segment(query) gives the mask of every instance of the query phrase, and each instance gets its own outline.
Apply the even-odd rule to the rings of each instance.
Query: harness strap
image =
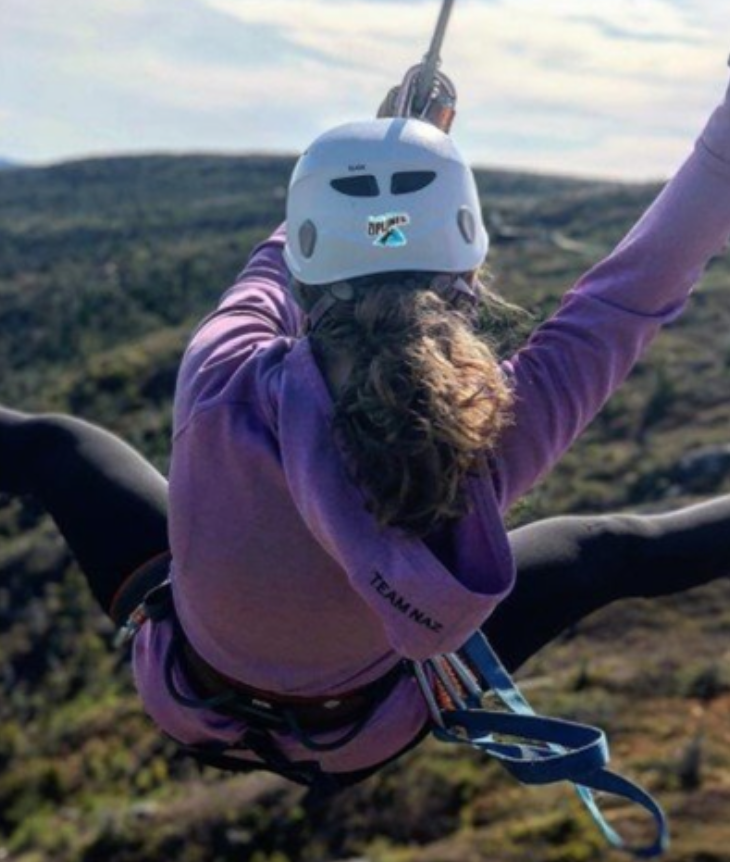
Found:
[[[114,642],[116,647],[128,646],[147,620],[158,621],[168,617],[174,613],[174,606],[172,597],[171,582],[168,578],[150,589],[145,593],[141,602],[132,608],[123,623],[118,630]],[[152,562],[158,564],[157,560]]]
[[[247,726],[240,740],[232,744],[178,744],[181,750],[195,757],[200,763],[236,771],[264,768],[322,792],[329,792],[338,788],[341,782],[337,777],[323,771],[316,761],[292,762],[281,752],[272,736],[273,732],[288,733],[310,751],[321,753],[335,750],[352,741],[364,728],[378,708],[408,671],[408,665],[401,660],[380,678],[356,690],[333,697],[287,699],[256,690],[218,674],[207,665],[206,682],[215,681],[216,693],[206,696],[194,696],[181,692],[175,680],[175,669],[182,658],[184,670],[191,671],[189,664],[184,662],[188,642],[175,614],[171,583],[168,579],[147,592],[141,602],[132,610],[117,636],[117,643],[125,644],[133,639],[145,622],[172,619],[173,633],[164,661],[163,672],[166,688],[176,702],[190,709],[208,709],[244,722]],[[344,728],[344,732],[334,740],[322,743],[312,736]],[[262,765],[235,756],[235,751],[251,751],[261,759]]]
[[[441,656],[416,666],[416,674],[436,724],[434,735],[443,742],[467,744],[494,758],[520,782],[532,785],[548,784],[563,780],[572,781],[581,800],[610,844],[641,858],[650,858],[661,854],[668,846],[668,827],[664,811],[647,792],[629,780],[606,769],[610,752],[604,732],[598,728],[536,714],[517,687],[481,632],[476,632],[457,655]],[[629,846],[606,820],[593,794],[594,790],[604,791],[637,804],[646,810],[654,821],[655,835],[653,842],[645,846]],[[450,694],[452,703],[443,709],[438,703],[429,677],[439,681]],[[487,710],[481,706],[487,693],[496,697],[508,711]],[[462,685],[463,693],[453,686],[445,669],[449,669]]]
[[[285,759],[267,735],[257,730],[249,729],[237,744],[215,743],[185,744],[173,739],[180,752],[194,758],[199,765],[238,773],[260,771],[270,772],[281,776],[297,784],[307,787],[320,793],[329,793],[334,792],[348,785],[348,780],[343,780],[337,775],[324,772],[316,761],[305,761],[293,763]],[[251,751],[260,758],[261,762],[243,759],[235,755],[239,751]]]
[[[289,289],[295,300],[306,313],[311,330],[316,330],[327,315],[338,302],[345,302],[352,301],[355,297],[355,290],[352,284],[345,281],[319,287],[320,296],[308,310],[301,294],[301,290],[296,281],[292,279],[289,283]],[[447,299],[452,299],[457,295],[466,296],[475,306],[477,302],[477,294],[474,288],[460,274],[440,273],[433,276],[428,286],[438,292]]]
[[[201,697],[187,695],[180,691],[175,681],[174,670],[182,653],[181,646],[187,642],[177,619],[173,617],[174,633],[165,658],[164,673],[166,688],[175,701],[186,707],[196,709],[209,709],[245,722],[258,729],[290,733],[304,746],[314,752],[326,752],[333,751],[352,741],[364,728],[380,705],[403,677],[406,671],[402,663],[397,664],[382,677],[350,694],[359,700],[356,715],[346,714],[334,717],[334,722],[328,722],[326,709],[322,708],[323,721],[322,726],[304,730],[301,710],[308,704],[279,702],[271,702],[241,689],[223,686],[219,694]],[[348,727],[338,738],[327,742],[319,742],[311,735],[338,729],[343,726]],[[312,699],[315,704],[327,704],[328,698]],[[341,702],[346,705],[347,695],[343,695]]]

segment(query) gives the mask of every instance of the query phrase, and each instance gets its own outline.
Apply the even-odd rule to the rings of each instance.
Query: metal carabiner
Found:
[[[423,113],[431,97],[437,77],[441,59],[440,55],[450,17],[455,0],[444,0],[433,37],[428,51],[421,65],[422,70],[419,76],[415,96],[414,106],[415,110]]]
[[[412,117],[429,122],[448,134],[454,119],[457,97],[456,89],[453,83],[439,68],[441,61],[440,54],[450,16],[455,0],[444,0],[430,47],[422,62],[407,71],[395,97],[392,116],[401,117]]]

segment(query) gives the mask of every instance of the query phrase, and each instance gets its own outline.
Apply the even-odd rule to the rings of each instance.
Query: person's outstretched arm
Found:
[[[514,423],[506,430],[494,458],[494,473],[500,505],[503,510],[530,489],[554,464],[597,413],[626,376],[663,324],[676,319],[710,258],[722,249],[730,234],[730,89],[723,103],[715,110],[687,161],[613,253],[583,276],[572,290],[567,293],[557,314],[537,329],[526,346],[504,365],[515,394]]]
[[[287,288],[288,275],[283,257],[285,230],[283,224],[266,240],[253,250],[246,265],[232,286],[223,295],[216,309],[202,321],[193,335],[184,355],[178,379],[175,408],[175,425],[177,430],[183,427],[197,407],[203,402],[216,395],[239,374],[260,349],[271,345],[274,340],[295,338],[300,328],[302,317]]]

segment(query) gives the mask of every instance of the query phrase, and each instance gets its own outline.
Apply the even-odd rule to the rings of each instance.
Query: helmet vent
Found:
[[[298,235],[300,248],[303,256],[308,260],[313,256],[317,241],[317,231],[313,222],[307,219],[300,227]]]
[[[474,216],[468,207],[463,206],[459,210],[457,218],[458,226],[462,236],[467,244],[472,245],[476,237],[476,224]]]
[[[431,184],[437,176],[436,172],[430,171],[409,171],[407,172],[400,172],[393,174],[391,181],[391,193],[394,195],[399,195],[411,193],[421,190]]]
[[[367,174],[351,177],[345,177],[332,180],[330,184],[334,189],[342,194],[352,197],[375,197],[379,196],[380,192],[376,177],[372,175]]]

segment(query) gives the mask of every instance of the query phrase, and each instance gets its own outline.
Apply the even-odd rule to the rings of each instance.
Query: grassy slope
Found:
[[[228,778],[198,771],[175,759],[144,717],[109,647],[109,628],[92,607],[77,571],[43,513],[30,502],[0,504],[0,843],[14,859],[123,862],[242,860],[273,862],[364,858],[386,862],[466,862],[496,859],[582,860],[605,857],[596,834],[566,789],[524,791],[494,768],[431,743],[382,775],[321,808],[272,776]],[[165,468],[174,372],[189,330],[231,280],[252,244],[281,219],[289,160],[201,158],[100,160],[0,174],[0,402],[30,409],[69,410],[115,428]],[[538,706],[609,727],[617,762],[656,790],[671,812],[677,837],[672,860],[730,860],[729,688],[727,678],[728,588],[723,584],[650,605],[638,601],[605,611],[535,660],[523,675]],[[730,417],[726,380],[730,358],[729,264],[715,263],[689,312],[669,330],[548,481],[514,515],[514,522],[548,514],[640,506],[662,508],[730,488],[730,476],[687,479],[676,469],[687,450],[728,442]],[[649,201],[655,189],[485,172],[479,178],[494,237],[492,265],[501,291],[542,318],[576,277],[615,242]],[[619,810],[619,821],[634,829],[631,811]]]

